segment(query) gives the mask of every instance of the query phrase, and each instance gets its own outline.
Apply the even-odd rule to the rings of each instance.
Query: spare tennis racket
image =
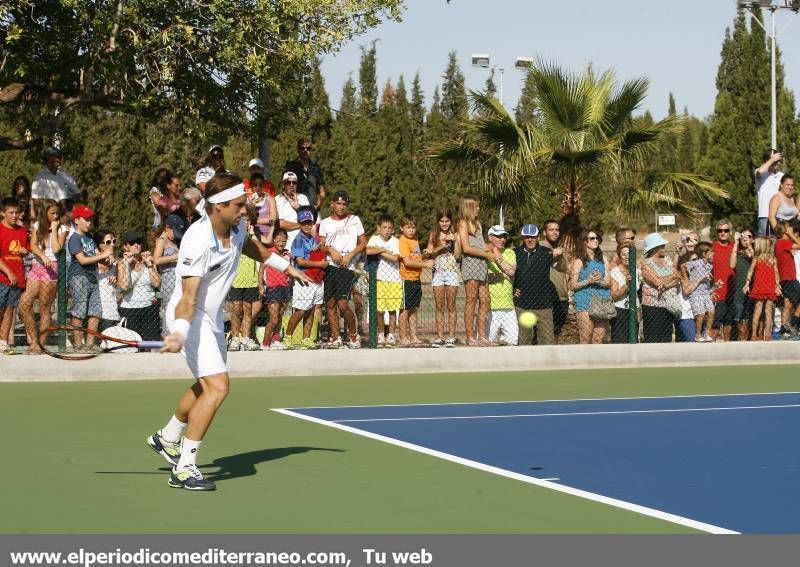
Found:
[[[135,332],[117,327],[117,328],[130,333],[119,333],[107,334],[83,328],[66,325],[55,325],[40,334],[40,342],[45,353],[61,360],[88,360],[101,354],[113,352],[118,353],[137,352],[141,349],[159,349],[164,346],[164,341],[143,341]],[[113,336],[113,334],[122,335],[127,336]]]

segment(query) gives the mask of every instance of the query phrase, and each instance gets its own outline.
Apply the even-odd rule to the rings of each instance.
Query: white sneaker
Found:
[[[390,348],[396,346],[396,339],[394,334],[390,333],[389,333],[386,338],[385,342],[385,346]]]
[[[241,346],[241,341],[240,337],[232,337],[228,345],[228,351],[236,351],[240,350]]]
[[[385,338],[383,334],[378,334],[377,341],[377,346],[379,347],[383,347],[385,343]]]
[[[361,343],[360,338],[357,334],[351,336],[349,341],[347,343],[347,347],[351,349],[360,349],[361,347]]]
[[[245,351],[255,351],[259,350],[259,344],[255,340],[250,337],[245,338],[240,340],[240,349],[238,350]]]
[[[288,347],[283,343],[279,340],[276,340],[271,343],[269,350],[287,350]]]

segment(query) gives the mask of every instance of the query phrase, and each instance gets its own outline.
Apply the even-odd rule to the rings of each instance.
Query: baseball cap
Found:
[[[124,233],[121,238],[122,244],[129,244],[135,242],[142,242],[143,244],[144,239],[143,235],[139,231],[133,230],[129,230]]]
[[[300,223],[311,221],[312,223],[314,220],[314,214],[309,210],[300,210],[297,215],[297,222]]]
[[[290,171],[287,171],[283,174],[282,179],[284,181],[290,180],[294,181],[297,181],[297,176],[294,172]]]
[[[259,158],[255,158],[251,159],[248,165],[248,169],[254,166],[256,166],[263,169],[264,165],[263,161]]]
[[[185,231],[185,225],[183,220],[180,216],[173,214],[169,214],[165,220],[165,225],[171,228],[173,231],[174,236],[177,241],[183,238]]]
[[[78,205],[73,208],[72,214],[73,218],[82,218],[87,219],[91,218],[95,216],[95,212],[91,209],[83,205]]]
[[[210,154],[215,150],[219,150],[223,152],[224,152],[224,150],[222,146],[217,144],[211,146],[208,152]]]
[[[524,236],[534,237],[539,235],[539,230],[536,224],[526,224],[522,227],[521,231],[521,235]]]
[[[488,233],[489,235],[496,236],[508,235],[508,233],[504,228],[503,226],[499,225],[493,225],[493,226],[489,228]]]
[[[49,147],[44,150],[43,155],[43,161],[47,161],[51,157],[62,157],[63,155],[62,150],[59,148],[53,147]]]
[[[344,190],[337,190],[333,195],[331,202],[342,201],[349,203],[350,199],[348,192]]]

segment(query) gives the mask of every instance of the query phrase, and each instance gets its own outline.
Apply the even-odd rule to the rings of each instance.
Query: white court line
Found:
[[[605,415],[644,414],[655,413],[670,413],[693,412],[772,409],[785,408],[799,408],[800,404],[789,404],[785,405],[751,406],[716,407],[704,408],[659,409],[643,410],[607,411],[585,412],[563,412],[557,413],[523,414],[482,415],[466,416],[439,416],[417,417],[379,418],[330,420],[335,423],[372,422],[405,421],[465,420],[474,419],[495,419],[541,417],[580,416]]]
[[[663,396],[616,397],[564,399],[532,400],[500,401],[484,401],[462,402],[390,404],[368,405],[322,406],[305,406],[297,409],[327,409],[372,408],[427,406],[447,406],[503,404],[532,403],[530,404],[561,402],[606,401],[635,400],[651,400],[720,397],[753,396],[774,396],[800,394],[800,391],[788,391],[784,392],[735,393],[707,394],[698,394]]]
[[[688,518],[594,493],[517,473],[482,463],[385,436],[294,412],[292,410],[280,408],[271,410],[279,413],[387,443],[476,469],[552,490],[623,509],[713,534],[739,534],[734,531]]]

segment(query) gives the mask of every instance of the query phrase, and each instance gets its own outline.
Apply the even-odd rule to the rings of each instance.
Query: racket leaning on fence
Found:
[[[159,349],[164,346],[164,341],[143,341],[136,332],[116,326],[111,333],[104,333],[83,328],[65,325],[56,325],[43,332],[40,337],[40,342],[45,353],[56,358],[64,360],[87,360],[105,353],[119,353],[136,352],[140,349]],[[76,331],[80,333],[83,341],[88,342],[89,337],[93,337],[95,348],[74,345],[74,335]]]

